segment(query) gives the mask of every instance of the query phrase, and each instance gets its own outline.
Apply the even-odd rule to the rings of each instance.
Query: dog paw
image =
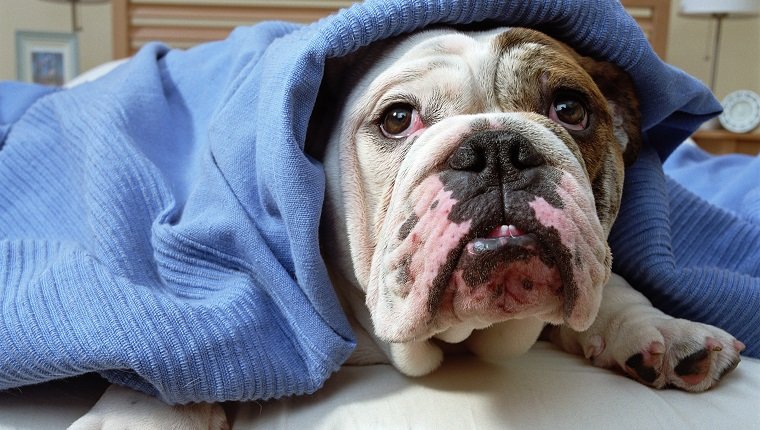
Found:
[[[440,348],[428,340],[416,342],[390,344],[390,359],[395,368],[404,374],[408,376],[416,377],[425,375],[433,371],[439,367],[443,360],[443,353]]]
[[[68,430],[112,430],[135,429],[157,430],[165,429],[212,430],[228,430],[229,428],[225,412],[219,404],[203,403],[171,406],[164,403],[159,400],[123,387],[111,385],[91,410],[68,427]]]
[[[740,360],[740,353],[745,349],[745,345],[721,329],[708,325],[681,319],[665,317],[653,319],[644,318],[624,323],[606,330],[606,335],[593,335],[588,337],[584,346],[584,354],[592,360],[593,364],[602,367],[619,367],[629,376],[642,383],[657,388],[673,386],[692,392],[704,391],[716,385],[723,376],[735,368]]]

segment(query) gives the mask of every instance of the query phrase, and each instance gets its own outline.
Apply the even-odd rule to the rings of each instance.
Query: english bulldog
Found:
[[[323,161],[328,180],[321,232],[323,253],[345,308],[373,341],[359,343],[351,363],[389,362],[405,375],[418,376],[434,371],[443,361],[445,344],[459,344],[484,359],[497,360],[525,352],[542,336],[570,353],[584,355],[593,365],[618,370],[641,383],[657,388],[672,386],[694,392],[707,390],[738,364],[744,345],[720,328],[666,316],[620,277],[610,273],[612,256],[606,239],[620,206],[625,166],[634,160],[641,143],[638,104],[630,77],[615,66],[581,56],[569,47],[537,31],[512,27],[468,32],[440,28],[381,42],[329,64],[309,129],[308,150]],[[130,421],[142,428],[167,428],[182,421],[184,428],[225,428],[227,419],[219,405],[168,406],[130,390],[112,386],[88,414],[72,425],[71,429],[122,428]]]

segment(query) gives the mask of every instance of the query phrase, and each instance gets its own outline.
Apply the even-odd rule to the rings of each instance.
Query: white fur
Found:
[[[127,429],[144,430],[217,430],[228,429],[227,419],[224,411],[220,405],[206,403],[172,406],[166,404],[157,399],[124,387],[113,385],[108,388],[100,399],[87,414],[72,424],[67,430],[123,430]]]
[[[441,349],[428,340],[423,340],[418,342],[396,343],[390,344],[390,356],[391,364],[404,374],[415,377],[422,376],[431,372],[439,367],[443,360],[443,353]]]
[[[545,323],[538,318],[530,318],[508,320],[476,332],[467,339],[467,348],[482,359],[489,361],[497,361],[524,354],[533,346],[543,329]]]
[[[621,368],[637,379],[637,375],[626,368],[626,362],[632,355],[643,352],[652,352],[658,376],[650,385],[659,389],[672,385],[688,391],[698,392],[706,390],[717,384],[724,371],[736,363],[744,346],[732,336],[719,328],[669,316],[657,309],[640,293],[634,289],[620,276],[613,274],[603,293],[603,304],[593,325],[587,331],[575,332],[563,326],[556,327],[551,340],[567,351],[585,355],[595,366],[609,368]],[[705,378],[697,383],[689,383],[675,373],[675,368],[682,359],[707,347],[714,349],[709,354],[709,369]]]

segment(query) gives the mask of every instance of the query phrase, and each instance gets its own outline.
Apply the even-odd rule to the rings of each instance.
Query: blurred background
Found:
[[[716,84],[714,90],[719,99],[737,89],[748,89],[760,93],[760,18],[754,17],[729,17],[723,21],[722,26]],[[38,0],[0,0],[0,80],[16,79],[17,74],[15,34],[17,30],[44,32],[72,32],[72,20],[70,4],[64,1]],[[682,0],[672,0],[667,46],[666,61],[709,84],[712,62],[712,50],[717,21],[707,16],[686,16],[679,13]],[[115,58],[112,45],[112,3],[108,2],[89,3],[85,1],[77,6],[78,40],[78,70],[82,72]],[[287,0],[274,0],[269,3],[287,3]],[[230,3],[230,0],[217,0],[216,3]],[[712,0],[716,5],[722,0]],[[338,5],[346,3],[338,0]]]

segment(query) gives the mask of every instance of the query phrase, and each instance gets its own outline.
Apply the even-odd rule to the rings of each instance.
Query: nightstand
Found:
[[[731,132],[724,130],[698,130],[692,137],[700,147],[714,154],[739,153],[754,155],[760,154],[760,132],[747,133],[741,134]]]

